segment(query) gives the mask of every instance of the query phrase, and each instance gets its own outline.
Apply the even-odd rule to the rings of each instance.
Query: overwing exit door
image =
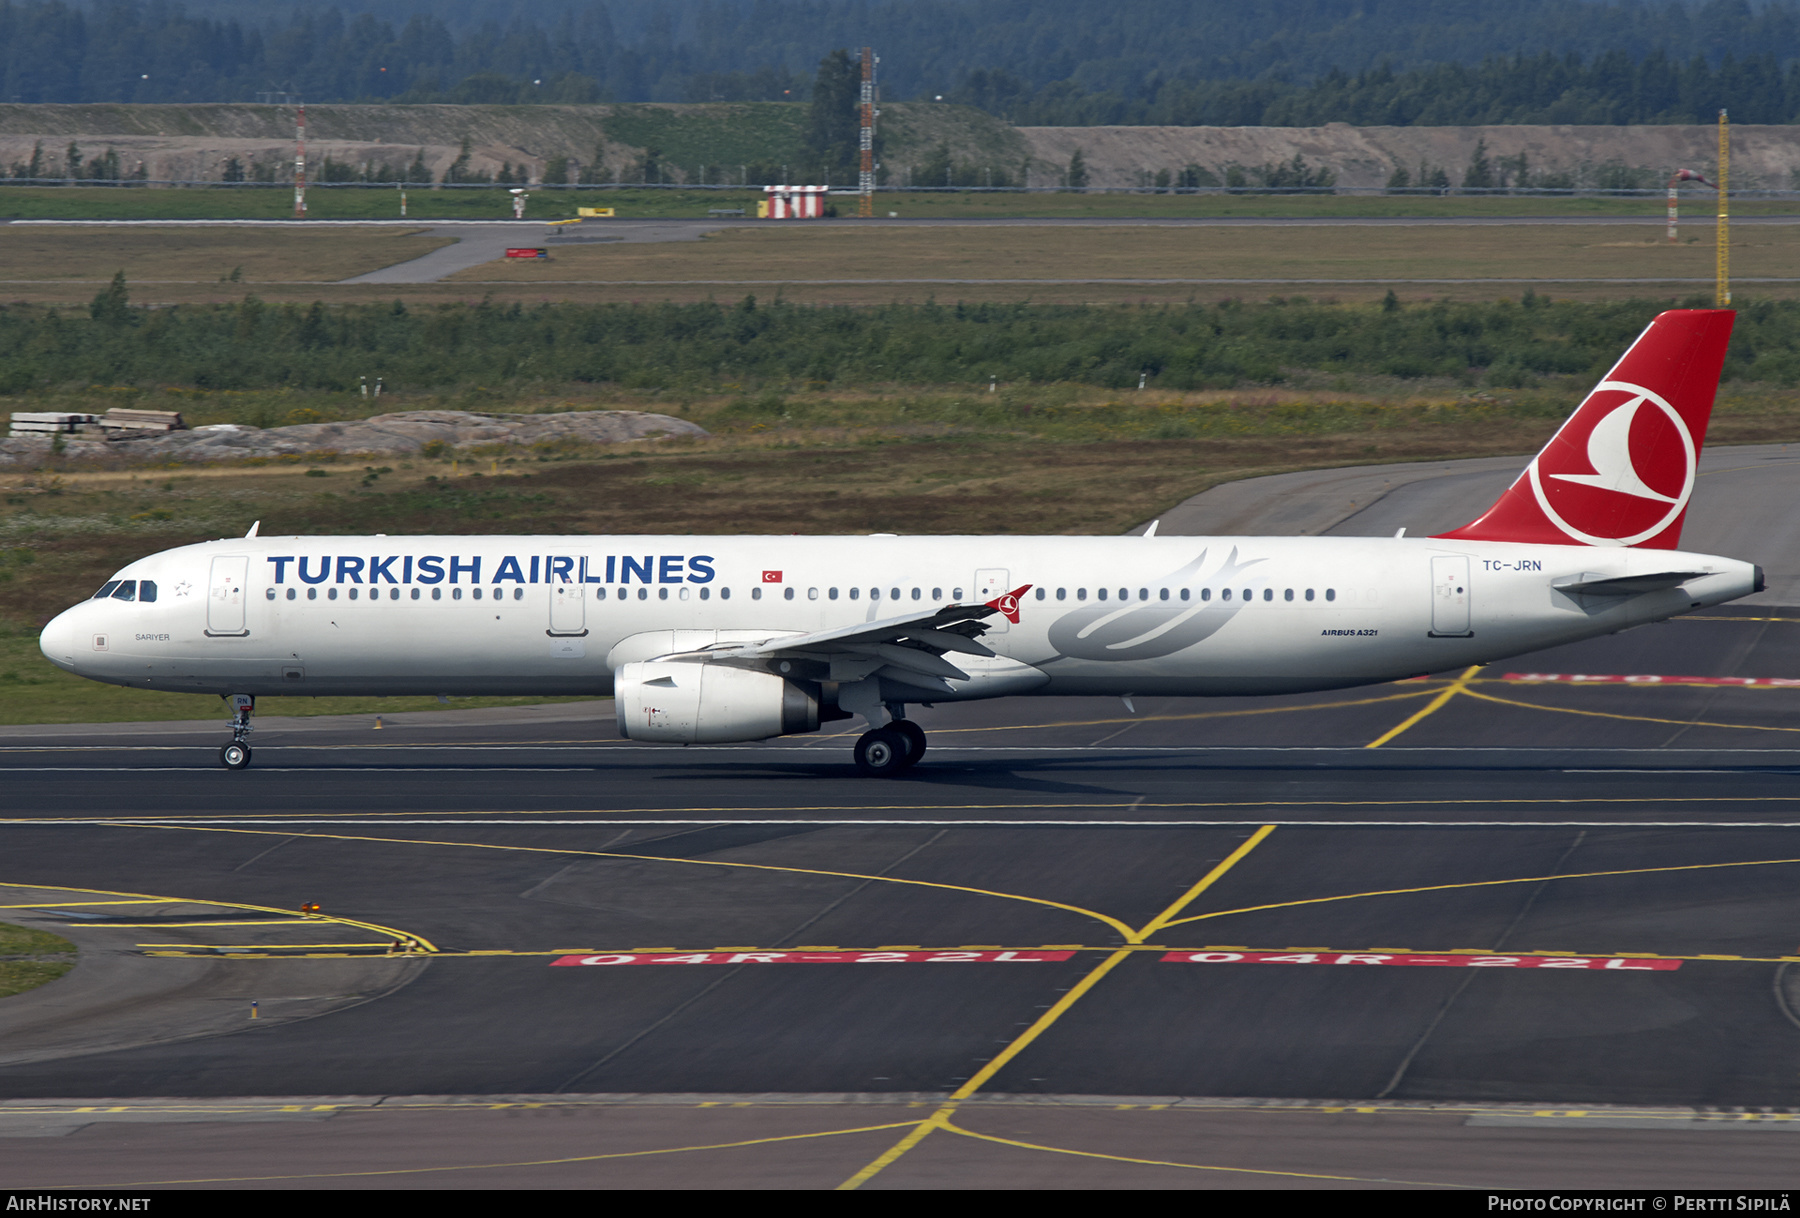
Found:
[[[975,572],[974,591],[971,603],[986,604],[1010,590],[1008,569],[980,569]],[[1010,624],[1004,615],[995,614],[982,619],[989,633],[1007,633]]]
[[[552,555],[548,565],[548,576],[550,584],[550,617],[548,633],[552,635],[585,635],[585,588],[580,578],[585,565],[579,556]]]

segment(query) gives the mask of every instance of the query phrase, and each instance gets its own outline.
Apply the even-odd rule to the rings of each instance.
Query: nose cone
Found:
[[[40,633],[40,648],[47,659],[58,667],[71,672],[75,671],[75,643],[77,635],[76,611],[68,610],[57,616]]]

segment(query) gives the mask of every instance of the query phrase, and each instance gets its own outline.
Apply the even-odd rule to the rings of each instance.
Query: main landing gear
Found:
[[[254,695],[228,695],[233,714],[230,724],[233,740],[221,747],[219,754],[221,763],[229,770],[241,770],[249,765],[253,753],[247,741],[253,729],[250,721],[254,706]]]
[[[927,745],[925,733],[917,724],[903,718],[895,717],[884,727],[869,731],[859,738],[854,749],[855,762],[860,772],[869,776],[894,776],[908,769],[924,755]]]

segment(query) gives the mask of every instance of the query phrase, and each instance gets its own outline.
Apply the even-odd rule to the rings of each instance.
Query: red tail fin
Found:
[[[1479,520],[1440,536],[1446,539],[1677,548],[1735,314],[1728,310],[1678,310],[1658,315],[1509,489]]]

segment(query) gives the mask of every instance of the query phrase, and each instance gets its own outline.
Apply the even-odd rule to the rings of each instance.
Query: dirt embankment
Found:
[[[536,182],[552,158],[568,158],[576,174],[603,165],[595,181],[640,181],[648,157],[652,182],[732,182],[751,166],[791,165],[797,179],[808,180],[802,136],[807,108],[802,102],[691,105],[454,106],[450,105],[312,105],[306,110],[308,170],[317,179],[327,158],[372,177],[383,166],[391,177],[440,180],[469,141],[466,174],[495,176],[506,166]],[[296,113],[288,106],[236,104],[182,105],[11,105],[0,105],[0,176],[21,177],[37,152],[40,177],[65,176],[72,142],[86,163],[116,153],[121,175],[184,181],[221,181],[233,159],[248,180],[292,181]],[[887,161],[910,165],[942,142],[964,161],[1018,165],[1028,151],[1014,128],[977,110],[959,106],[901,103],[884,106],[881,132]]]
[[[1088,169],[1090,186],[1129,187],[1145,185],[1144,176],[1197,164],[1222,180],[1230,167],[1249,169],[1289,162],[1298,154],[1308,166],[1331,169],[1340,187],[1382,187],[1397,168],[1406,168],[1416,183],[1421,165],[1445,170],[1451,183],[1459,186],[1481,140],[1493,161],[1525,154],[1531,174],[1566,173],[1588,186],[1607,165],[1643,170],[1644,185],[1659,185],[1673,169],[1688,168],[1713,176],[1717,161],[1717,128],[1711,125],[1623,126],[1562,126],[1358,127],[1337,123],[1319,127],[1019,127],[1033,158],[1033,185],[1053,185],[1079,147]],[[1800,126],[1744,125],[1732,127],[1731,186],[1736,189],[1791,189],[1800,170]]]
[[[1555,173],[1592,187],[1608,166],[1636,171],[1637,185],[1659,185],[1670,170],[1686,167],[1712,175],[1717,161],[1717,129],[1710,125],[1659,126],[1313,127],[1012,127],[977,110],[933,103],[890,103],[882,107],[883,160],[891,175],[923,162],[942,144],[958,164],[1014,169],[1029,161],[1031,186],[1059,186],[1075,151],[1080,148],[1093,186],[1132,189],[1195,164],[1220,181],[1233,166],[1249,171],[1302,158],[1310,169],[1331,169],[1338,187],[1381,188],[1395,170],[1443,170],[1459,186],[1480,141],[1495,164],[1523,153],[1534,180]],[[656,181],[732,181],[752,163],[787,166],[804,177],[804,104],[542,106],[318,105],[307,108],[309,165],[316,178],[327,158],[373,176],[381,166],[397,177],[421,162],[432,180],[439,180],[469,142],[468,173],[496,175],[507,165],[536,181],[552,158],[568,158],[578,170],[603,162],[599,180],[637,181],[648,156]],[[250,180],[292,181],[295,115],[291,107],[260,105],[13,105],[0,105],[0,175],[17,176],[38,149],[41,176],[62,176],[72,142],[88,162],[115,152],[121,173],[163,180],[220,180],[233,159]],[[1734,127],[1732,182],[1735,189],[1788,189],[1800,180],[1800,125]]]

